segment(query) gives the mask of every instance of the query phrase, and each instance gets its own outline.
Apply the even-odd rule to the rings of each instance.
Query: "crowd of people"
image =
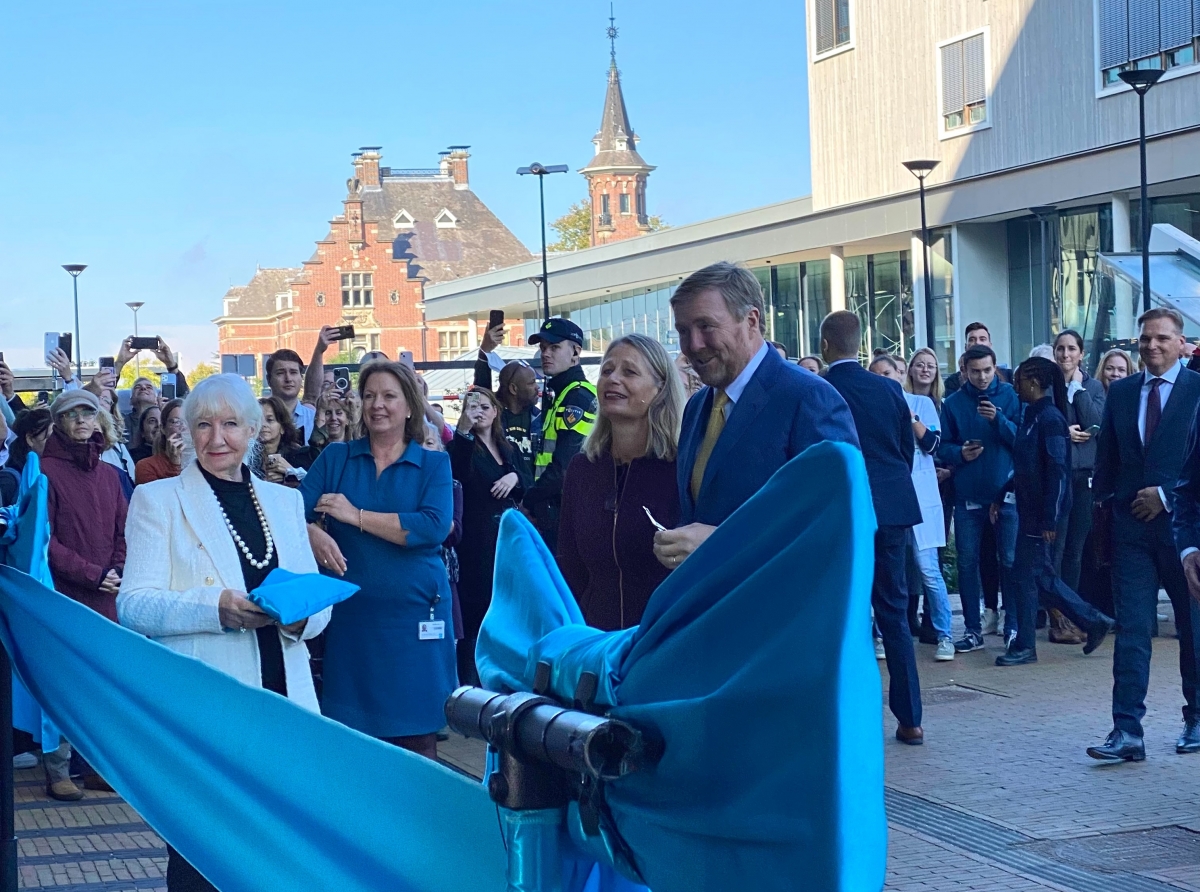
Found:
[[[671,298],[680,355],[645,335],[625,335],[608,344],[594,385],[582,371],[583,333],[570,319],[549,318],[528,341],[540,351],[541,379],[531,364],[496,360],[504,327],[487,330],[456,425],[447,423],[412,366],[368,353],[352,385],[324,365],[337,330],[323,328],[307,365],[293,350],[277,350],[265,363],[267,394],[257,398],[243,378],[217,374],[166,398],[148,377],[135,380],[124,412],[115,382],[135,352],[126,340],[112,369],[80,383],[58,350],[47,358],[64,382],[50,406],[26,406],[0,362],[4,447],[0,454],[0,496],[11,505],[29,454],[37,454],[49,483],[50,567],[56,589],[119,624],[378,739],[435,759],[445,700],[458,684],[478,684],[474,647],[491,598],[499,525],[505,511],[522,511],[537,528],[589,624],[606,631],[636,627],[656,588],[785,463],[821,440],[851,444],[863,455],[877,524],[872,602],[878,657],[886,661],[897,740],[919,745],[924,739],[916,641],[931,645],[937,662],[983,649],[986,635],[1003,635],[1002,668],[1037,662],[1036,631],[1045,621],[1050,642],[1079,645],[1090,655],[1116,627],[1112,734],[1088,753],[1108,760],[1144,759],[1142,719],[1161,585],[1174,605],[1184,702],[1179,752],[1200,752],[1200,675],[1193,596],[1200,596],[1200,448],[1194,419],[1200,391],[1178,312],[1153,309],[1139,319],[1138,365],[1122,350],[1107,351],[1089,374],[1081,335],[1068,329],[1012,370],[1000,365],[983,322],[966,326],[966,349],[945,381],[933,349],[860,359],[862,332],[857,314],[835,310],[820,326],[821,355],[789,360],[783,347],[767,340],[762,292],[755,276],[739,265],[718,262],[685,278]],[[336,576],[358,585],[358,594],[301,622],[280,626],[248,598],[274,568]],[[42,755],[50,796],[78,799],[69,743]],[[953,545],[965,632],[955,641],[943,558]],[[173,851],[167,883],[172,890],[212,888]],[[161,342],[158,357],[173,373],[176,356]],[[84,766],[83,786],[107,786]]]

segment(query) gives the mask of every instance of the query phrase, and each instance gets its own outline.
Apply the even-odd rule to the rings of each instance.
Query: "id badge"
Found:
[[[1015,492],[1010,491],[1004,494],[1004,504],[1016,505],[1016,499]]]
[[[445,638],[445,621],[423,621],[419,623],[419,640],[441,640]]]
[[[965,504],[966,510],[979,510],[983,508],[983,504],[967,501]]]

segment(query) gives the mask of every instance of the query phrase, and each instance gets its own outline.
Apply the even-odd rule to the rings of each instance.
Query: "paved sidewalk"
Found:
[[[999,670],[992,662],[1001,651],[1000,638],[989,637],[987,650],[961,656],[951,663],[934,663],[932,646],[919,646],[918,654],[925,704],[926,745],[908,748],[891,739],[895,721],[884,711],[890,832],[888,889],[897,892],[1044,892],[1200,892],[1200,755],[1176,756],[1173,743],[1180,726],[1177,647],[1169,621],[1156,641],[1146,722],[1148,759],[1142,764],[1101,765],[1085,756],[1085,747],[1103,739],[1110,727],[1111,641],[1088,658],[1075,646],[1049,645],[1041,634],[1037,665]],[[60,892],[126,892],[164,889],[165,851],[161,840],[114,794],[89,792],[81,803],[55,803],[45,797],[38,771],[18,771],[17,823],[21,854],[20,881],[24,889],[53,888]],[[482,747],[458,737],[440,747],[443,761],[476,775],[482,767]]]

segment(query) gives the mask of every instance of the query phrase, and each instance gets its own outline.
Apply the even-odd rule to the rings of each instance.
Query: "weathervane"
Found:
[[[618,36],[619,31],[615,25],[615,19],[614,15],[613,4],[610,2],[610,25],[606,31],[606,34],[610,41],[611,47],[611,57],[613,65],[615,65],[615,41]]]

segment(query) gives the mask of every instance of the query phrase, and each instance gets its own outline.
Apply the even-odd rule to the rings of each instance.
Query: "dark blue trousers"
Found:
[[[1113,719],[1115,728],[1141,737],[1151,657],[1151,637],[1157,622],[1158,588],[1165,588],[1174,608],[1176,626],[1179,636],[1179,668],[1184,699],[1183,716],[1185,722],[1200,715],[1200,692],[1198,688],[1197,646],[1198,612],[1189,595],[1180,559],[1171,534],[1169,513],[1164,512],[1148,523],[1136,520],[1124,507],[1114,510],[1114,559],[1112,571],[1113,593],[1117,633],[1114,649]]]
[[[880,526],[875,536],[875,565],[872,595],[872,604],[876,622],[882,637],[890,679],[889,706],[901,726],[916,727],[921,726],[922,712],[919,680],[915,660],[915,654],[907,618],[908,596],[906,577],[907,542],[909,526]]]
[[[1040,533],[1030,534],[1022,530],[1018,536],[1012,573],[1017,596],[1018,622],[1015,646],[1020,649],[1034,648],[1036,643],[1036,617],[1038,608],[1059,610],[1082,630],[1088,631],[1103,618],[1100,612],[1084,601],[1060,579],[1054,569],[1054,547],[1043,540]]]

